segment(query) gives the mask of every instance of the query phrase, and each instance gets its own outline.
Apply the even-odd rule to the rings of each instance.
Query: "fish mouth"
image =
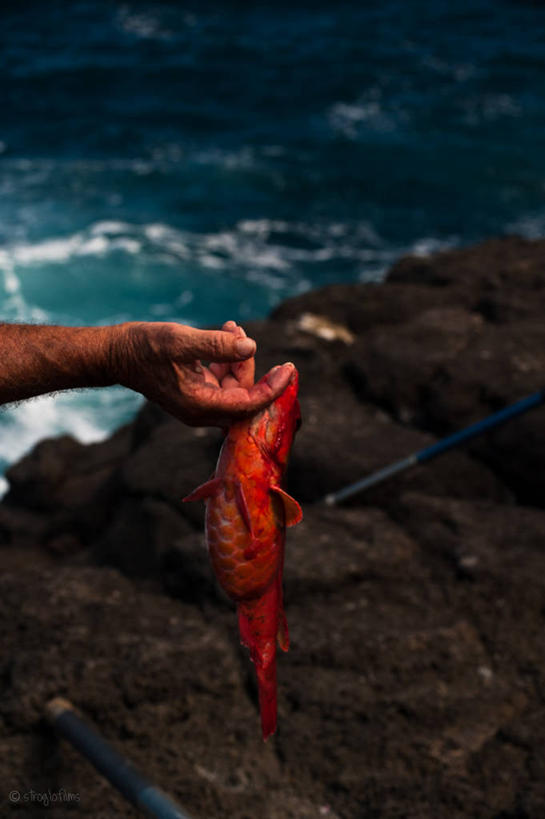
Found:
[[[282,471],[286,466],[293,439],[301,424],[301,415],[299,402],[297,398],[297,373],[295,373],[284,392],[255,418],[250,431],[250,435],[261,452],[268,460]]]
[[[262,454],[282,470],[286,465],[293,438],[301,423],[301,415],[299,403],[297,398],[298,386],[298,373],[295,367],[283,392],[266,407],[253,417],[249,431],[251,437]]]

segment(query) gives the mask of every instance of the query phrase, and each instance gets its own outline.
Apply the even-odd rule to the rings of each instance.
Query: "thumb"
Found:
[[[219,362],[228,362],[245,360],[253,356],[256,351],[256,344],[254,340],[246,337],[238,337],[228,331],[208,331],[193,328],[187,341],[187,352],[191,358],[202,358],[208,361]]]

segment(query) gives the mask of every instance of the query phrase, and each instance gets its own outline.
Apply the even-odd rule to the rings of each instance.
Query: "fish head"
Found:
[[[295,434],[301,423],[301,414],[299,402],[297,397],[299,382],[298,371],[294,368],[290,381],[280,396],[254,418],[252,424],[252,436],[264,453],[283,469],[286,465]]]

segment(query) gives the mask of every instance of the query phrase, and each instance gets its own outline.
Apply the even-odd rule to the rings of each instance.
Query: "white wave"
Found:
[[[76,257],[85,256],[103,257],[111,252],[120,251],[132,255],[142,252],[147,260],[166,259],[182,260],[210,269],[231,269],[266,270],[281,273],[297,272],[297,264],[328,262],[337,259],[365,262],[378,256],[403,251],[423,256],[456,245],[458,237],[442,239],[424,236],[405,248],[397,248],[387,244],[367,221],[354,224],[334,223],[316,224],[262,218],[240,220],[232,229],[209,233],[199,233],[179,229],[164,223],[133,224],[119,221],[100,221],[68,237],[43,240],[35,243],[19,243],[0,250],[0,269],[4,276],[4,291],[8,297],[20,294],[20,285],[16,271],[20,268],[37,266],[43,263],[65,263]],[[545,217],[535,217],[532,221],[528,219],[525,224],[542,224]]]
[[[87,230],[79,232],[67,237],[47,239],[33,243],[18,243],[0,250],[0,270],[12,272],[15,266],[32,266],[47,263],[65,263],[75,257],[90,256],[102,257],[117,250],[132,254],[138,253],[143,245],[135,235],[139,228],[120,222],[99,222],[90,226]],[[123,230],[134,235],[119,235]],[[4,288],[8,293],[8,284]]]
[[[284,232],[290,229],[290,223],[280,220],[273,220],[265,218],[260,219],[248,219],[239,221],[237,227],[243,233],[254,235],[258,235],[265,238],[273,231]]]
[[[521,116],[522,112],[522,104],[514,97],[506,93],[501,93],[497,94],[487,94],[476,97],[471,97],[464,101],[463,107],[464,111],[464,119],[467,124],[474,126],[479,125],[483,122],[495,122],[504,118],[517,118]]]
[[[17,407],[4,410],[0,416],[0,457],[9,462],[17,460],[42,438],[56,435],[62,432],[70,432],[83,441],[89,442],[98,440],[108,434],[78,413],[65,408],[62,413],[59,398],[44,397],[23,402]]]
[[[3,275],[5,296],[0,309],[0,318],[11,320],[60,320],[60,315],[47,316],[38,304],[26,304],[20,282],[44,265],[56,265],[67,267],[72,260],[87,257],[100,260],[115,252],[139,258],[138,267],[125,266],[124,275],[131,275],[131,270],[135,270],[134,287],[143,279],[146,266],[170,265],[174,284],[178,275],[181,281],[194,277],[199,271],[212,276],[220,271],[254,285],[259,284],[276,294],[293,292],[302,276],[304,265],[331,265],[337,260],[354,262],[365,270],[376,270],[377,260],[385,252],[385,243],[369,223],[311,223],[261,218],[241,220],[231,228],[213,232],[197,232],[180,229],[161,222],[139,224],[116,220],[100,220],[69,236],[42,239],[36,242],[19,241],[0,250],[0,271]],[[154,315],[166,315],[164,297],[155,306],[149,305]],[[75,266],[66,270],[66,275],[76,275],[79,268]],[[104,324],[105,316],[98,316],[96,321]],[[124,320],[132,317],[123,314]]]
[[[239,149],[234,151],[229,151],[213,148],[199,152],[192,157],[192,161],[204,165],[216,165],[226,170],[248,170],[255,169],[258,163],[256,157],[255,150],[249,146],[244,146]]]
[[[48,240],[31,245],[21,245],[12,247],[9,251],[0,251],[0,266],[6,266],[9,261],[22,265],[48,261],[66,261],[75,251],[80,244],[79,237],[72,237],[68,239],[56,239]]]
[[[0,271],[3,276],[3,282],[5,297],[2,301],[0,312],[0,319],[5,320],[14,320],[20,322],[40,322],[47,321],[48,317],[47,312],[35,305],[28,305],[22,293],[20,280],[14,269],[14,265],[8,260],[5,260],[3,265],[0,251]]]
[[[23,185],[27,188],[47,185],[52,178],[58,178],[60,174],[67,178],[77,175],[120,173],[128,172],[143,175],[161,170],[167,163],[164,159],[160,161],[148,157],[126,158],[117,157],[102,159],[94,158],[72,159],[22,158],[12,158],[8,157],[2,159],[3,171],[12,175],[3,182],[19,185]],[[13,176],[19,174],[22,178],[14,180]]]
[[[236,263],[245,266],[269,268],[279,270],[285,270],[289,265],[288,260],[273,246],[263,246],[258,242],[245,240],[240,231],[234,230],[203,236],[203,247],[214,252],[223,254],[230,259],[236,259]]]
[[[316,223],[257,218],[241,220],[229,229],[200,233],[181,229],[159,222],[139,224],[116,220],[100,220],[66,237],[45,238],[37,242],[20,241],[0,250],[0,287],[3,291],[0,310],[0,319],[23,321],[51,321],[51,315],[25,301],[21,281],[39,271],[40,265],[65,265],[73,259],[86,256],[100,260],[110,253],[141,254],[143,262],[172,264],[172,298],[162,293],[155,304],[148,305],[150,315],[162,320],[179,320],[187,324],[193,323],[187,306],[194,301],[193,282],[198,274],[210,275],[210,282],[222,286],[226,275],[237,277],[251,289],[262,288],[269,304],[276,304],[284,297],[311,288],[306,265],[324,265],[324,281],[328,281],[336,260],[353,262],[355,275],[365,281],[378,281],[397,257],[408,252],[425,255],[456,245],[456,236],[441,240],[424,236],[408,247],[394,247],[382,239],[368,222],[351,223],[333,222]],[[140,397],[127,390],[112,398],[109,389],[60,394],[23,403],[0,412],[0,459],[11,462],[19,458],[41,438],[68,432],[84,442],[101,440],[120,423],[123,416],[134,412]],[[113,315],[118,305],[110,305],[111,316],[100,316],[98,323],[115,323],[135,317],[122,312],[125,304],[119,304],[120,312]],[[243,298],[240,307],[240,314],[252,315],[251,299]],[[539,231],[545,227],[545,216],[540,216]]]
[[[134,255],[138,254],[142,247],[141,241],[127,237],[121,237],[110,242],[108,250],[112,251],[117,250],[123,251],[129,254]]]
[[[509,94],[504,93],[498,94],[490,94],[485,96],[481,104],[483,115],[486,120],[493,121],[503,117],[519,117],[522,111],[521,104],[516,98]]]
[[[442,57],[437,56],[437,54],[429,51],[419,57],[421,64],[426,68],[440,75],[452,78],[457,82],[462,83],[475,76],[477,72],[477,67],[473,64],[465,62],[450,62]]]
[[[145,236],[152,241],[161,241],[170,237],[175,231],[168,226],[161,223],[154,223],[143,226],[143,231]]]
[[[287,233],[315,241],[317,244],[339,239],[344,236],[349,237],[354,244],[360,244],[364,242],[374,246],[381,246],[384,242],[371,224],[363,221],[355,224],[340,223],[336,222],[330,223],[319,223],[289,222],[281,220],[262,219],[242,220],[237,223],[236,228],[243,233],[257,236],[263,239],[269,239],[271,234],[278,234]]]
[[[268,275],[260,280],[270,285],[274,279],[276,290],[279,282],[293,281],[294,287],[301,274],[300,264],[318,264],[339,259],[365,263],[384,247],[384,242],[371,225],[365,222],[353,224],[331,223],[321,224],[265,219],[243,219],[230,230],[224,230],[216,233],[200,234],[180,231],[165,225],[155,224],[144,227],[147,238],[164,251],[174,251],[185,259],[209,269],[246,269],[246,278],[255,282],[260,271]]]
[[[114,252],[140,257],[139,272],[147,265],[168,265],[180,273],[180,281],[199,272],[209,275],[222,271],[233,277],[244,278],[251,284],[258,283],[276,293],[294,293],[306,265],[334,265],[336,260],[354,263],[364,278],[379,278],[390,262],[403,252],[426,255],[456,244],[456,237],[442,240],[425,237],[406,247],[396,247],[384,241],[371,224],[364,221],[356,223],[311,223],[262,218],[241,220],[231,228],[214,232],[202,233],[180,229],[161,222],[139,224],[116,220],[100,220],[84,229],[64,238],[47,238],[34,243],[20,242],[0,250],[0,271],[3,275],[4,300],[0,312],[4,318],[19,320],[48,320],[39,306],[25,304],[20,284],[21,277],[42,264],[65,265],[74,259],[86,256],[101,259]],[[155,315],[165,315],[163,298],[153,309]],[[123,314],[124,320],[132,317]]]
[[[199,256],[199,261],[201,265],[209,269],[215,269],[217,270],[225,268],[226,264],[225,260],[221,259],[220,257],[205,253],[201,253]]]
[[[103,236],[94,236],[86,239],[81,233],[70,237],[62,239],[51,239],[31,244],[16,245],[8,250],[0,250],[0,267],[5,267],[10,262],[20,265],[32,265],[47,262],[65,262],[74,256],[93,255],[103,255],[109,250],[109,244],[107,238]]]
[[[6,265],[4,269],[4,287],[5,291],[8,296],[14,296],[20,292],[20,282],[18,278],[15,274],[11,266]]]
[[[459,243],[458,237],[453,236],[447,238],[441,239],[433,237],[423,237],[413,242],[409,247],[406,252],[416,256],[427,257],[439,252],[456,247]]]
[[[45,157],[17,157],[3,156],[1,150],[3,174],[0,180],[0,192],[6,196],[14,193],[22,187],[28,189],[47,188],[52,179],[58,186],[60,178],[66,184],[75,176],[104,175],[125,173],[143,176],[153,173],[166,174],[171,173],[173,167],[200,165],[232,172],[260,171],[270,175],[272,162],[286,153],[287,149],[279,145],[262,146],[244,145],[233,149],[192,147],[176,141],[149,143],[143,156],[135,157],[79,158],[52,159]]]
[[[361,130],[364,129],[382,132],[393,131],[396,127],[396,120],[392,114],[386,111],[380,100],[381,94],[380,89],[372,88],[363,97],[351,103],[340,101],[331,106],[327,112],[327,118],[333,130],[352,140],[356,139],[359,135]]]
[[[222,273],[269,290],[274,304],[281,296],[296,293],[308,265],[316,266],[316,283],[320,281],[319,265],[325,265],[323,281],[327,281],[327,272],[334,269],[335,261],[354,264],[354,275],[363,280],[380,280],[396,258],[406,253],[425,256],[458,245],[459,237],[422,237],[407,246],[395,246],[385,241],[368,222],[326,223],[289,222],[285,220],[258,218],[241,220],[230,229],[206,233],[183,230],[161,222],[138,224],[117,220],[100,220],[67,237],[46,239],[33,243],[21,242],[0,250],[0,271],[3,275],[4,298],[0,308],[0,319],[23,321],[51,321],[51,317],[39,305],[25,303],[20,281],[27,273],[43,264],[65,265],[72,259],[85,256],[101,259],[114,252],[140,257],[133,284],[136,288],[146,265],[167,265],[172,268],[173,286],[179,276],[185,301],[177,303],[173,294],[170,310],[164,297],[148,305],[150,315],[172,319],[176,311],[185,307],[193,297],[192,290],[182,286],[200,273],[212,276]],[[514,231],[533,236],[542,235],[545,219],[536,218],[512,226]],[[122,310],[114,316],[110,308],[109,316],[100,316],[95,320],[101,324],[135,318]],[[124,273],[130,275],[130,265]]]
[[[149,39],[163,41],[169,41],[175,34],[163,25],[156,11],[134,10],[126,3],[119,10],[117,18],[118,24],[125,33],[135,36],[140,39]]]
[[[62,434],[70,434],[83,443],[91,443],[105,439],[121,423],[136,411],[142,399],[134,393],[120,388],[101,389],[57,394],[53,396],[45,396],[22,402],[15,406],[9,406],[0,411],[0,459],[10,463],[16,461],[24,455],[40,440]]]
[[[517,219],[507,224],[505,229],[505,233],[517,235],[530,239],[540,239],[545,238],[545,211],[540,211],[523,215]]]
[[[93,235],[100,235],[104,234],[106,235],[113,234],[113,235],[126,233],[132,230],[132,225],[126,222],[112,220],[105,220],[94,223],[90,228],[90,233]]]
[[[383,280],[393,264],[403,256],[410,255],[424,257],[459,246],[459,237],[453,236],[443,239],[432,237],[422,237],[409,244],[395,246],[391,245],[380,248],[370,248],[360,254],[364,264],[358,278],[364,282],[379,282]]]

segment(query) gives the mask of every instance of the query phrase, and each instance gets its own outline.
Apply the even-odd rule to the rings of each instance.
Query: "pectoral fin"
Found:
[[[252,525],[250,510],[245,496],[244,489],[241,482],[237,481],[235,484],[235,498],[238,509],[250,536],[251,540],[251,545],[244,550],[244,558],[248,560],[255,558],[259,550],[259,542],[255,536]]]
[[[222,478],[212,478],[212,479],[199,486],[191,493],[182,499],[183,502],[188,502],[198,500],[206,500],[215,494],[218,490],[222,482]]]
[[[253,536],[252,526],[249,508],[245,495],[243,487],[240,481],[235,481],[235,496],[237,507],[246,526],[250,534]]]
[[[286,652],[289,650],[289,638],[287,622],[286,617],[282,610],[279,614],[278,626],[277,639],[278,644],[283,651]]]
[[[294,526],[302,520],[303,516],[302,510],[298,502],[281,488],[275,485],[274,485],[270,487],[270,492],[275,492],[282,501],[284,506],[286,527]]]

